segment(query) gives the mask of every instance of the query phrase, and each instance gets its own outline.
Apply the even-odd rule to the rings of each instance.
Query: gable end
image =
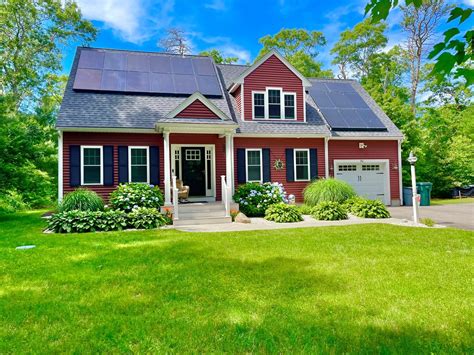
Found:
[[[189,105],[177,114],[174,116],[177,118],[211,118],[218,119],[219,117],[198,99],[196,99]]]

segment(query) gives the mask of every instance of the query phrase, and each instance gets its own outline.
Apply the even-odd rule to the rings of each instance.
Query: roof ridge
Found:
[[[114,51],[121,52],[138,53],[153,54],[167,56],[191,57],[209,58],[213,58],[210,56],[205,55],[189,54],[185,54],[184,56],[180,54],[163,52],[151,51],[140,50],[118,49],[114,48],[96,47],[79,46],[76,48],[94,50]]]

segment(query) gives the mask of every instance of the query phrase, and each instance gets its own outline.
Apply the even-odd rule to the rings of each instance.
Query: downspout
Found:
[[[58,202],[61,202],[63,197],[63,132],[59,130],[58,133]]]

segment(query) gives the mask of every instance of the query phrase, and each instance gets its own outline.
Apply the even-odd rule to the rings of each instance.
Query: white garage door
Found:
[[[387,206],[390,202],[387,183],[386,163],[382,162],[366,162],[362,163],[342,162],[335,162],[335,177],[347,182],[352,186],[353,186],[358,195],[373,200],[377,199],[383,201]]]

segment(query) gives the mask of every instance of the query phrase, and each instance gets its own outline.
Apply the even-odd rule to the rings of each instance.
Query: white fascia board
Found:
[[[86,132],[109,133],[156,133],[156,129],[146,129],[124,128],[106,128],[86,127],[57,127],[58,132]]]

